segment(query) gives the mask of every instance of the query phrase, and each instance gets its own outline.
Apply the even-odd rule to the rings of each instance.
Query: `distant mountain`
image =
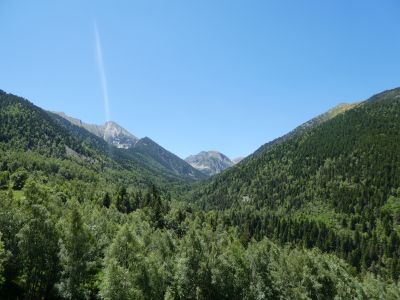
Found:
[[[228,157],[221,153],[216,151],[203,151],[195,155],[191,155],[184,160],[190,164],[190,165],[208,176],[212,176],[219,173],[228,168],[236,164],[228,158]]]
[[[203,151],[198,154],[189,156],[184,160],[192,166],[208,176],[212,176],[217,174],[228,168],[237,164],[246,158],[244,157],[239,157],[232,160],[218,151]],[[281,143],[295,136],[298,136],[311,129],[357,106],[359,103],[346,104],[348,103],[342,103],[322,114],[304,123],[285,135],[275,139],[265,144],[255,151],[251,156],[256,156]]]
[[[128,149],[133,147],[137,143],[139,139],[135,136],[122,127],[116,123],[112,121],[108,121],[102,125],[98,125],[85,123],[78,119],[69,116],[62,112],[52,112],[55,114],[59,115],[73,124],[82,127],[90,132],[103,139],[110,144],[114,145],[118,148]]]
[[[174,173],[187,178],[197,180],[207,178],[204,174],[174,154],[165,149],[161,146],[148,137],[145,137],[137,141],[137,142],[129,151],[140,154],[144,156],[149,157],[158,164]]]
[[[189,182],[205,178],[206,176],[175,155],[169,152],[155,143],[146,143],[147,138],[140,140],[115,123],[109,122],[103,125],[90,125],[73,118],[65,116],[65,114],[56,114],[43,110],[23,98],[0,91],[0,144],[13,151],[32,152],[49,157],[77,161],[81,164],[89,164],[97,170],[105,168],[124,170],[130,174],[128,176],[138,184],[158,183],[160,185]]]
[[[202,299],[377,299],[399,299],[400,249],[400,91],[389,92],[332,119],[316,127],[277,145],[263,154],[249,158],[201,184],[193,184],[200,205],[188,204],[189,181],[182,179],[202,174],[145,136],[126,150],[113,145],[114,136],[127,135],[111,123],[111,140],[107,144],[102,133],[98,136],[62,117],[42,110],[28,101],[0,90],[0,299],[74,299],[89,298],[134,299],[193,298],[193,294]],[[202,155],[208,159],[217,158],[219,162],[230,160],[220,153],[210,152]],[[206,210],[211,206],[225,203],[228,209]],[[69,283],[73,281],[80,283],[71,289]]]
[[[147,137],[140,139],[135,136],[113,121],[109,121],[102,125],[89,124],[60,112],[53,112],[52,114],[60,117],[67,121],[92,133],[101,138],[108,143],[118,148],[127,150],[125,155],[128,155],[139,163],[148,166],[150,166],[161,171],[167,171],[190,180],[196,180],[205,178],[204,174],[199,171],[183,160],[174,154],[165,149],[149,138]]]
[[[236,157],[238,158],[232,159],[232,161],[235,165],[236,164],[242,161],[245,157]]]
[[[103,126],[104,126],[104,131],[103,136],[104,140],[118,148],[122,148],[127,149],[132,147],[137,143],[139,139],[120,126],[114,122],[111,121],[107,121]]]
[[[274,238],[284,244],[294,243],[311,248],[317,247],[324,251],[333,253],[346,260],[357,270],[366,270],[398,278],[400,267],[398,260],[400,254],[400,87],[378,94],[363,102],[351,105],[341,105],[300,126],[288,134],[265,145],[237,165],[198,185],[191,193],[192,201],[197,202],[200,207],[211,209],[216,208],[231,211],[229,222],[253,227],[251,231],[254,236]],[[246,212],[234,220],[238,209],[243,207]]]
[[[307,139],[310,133],[325,125],[331,121],[336,120],[347,112],[350,112],[370,102],[374,99],[381,99],[380,93],[366,101],[349,104],[343,103],[336,106],[324,113],[300,125],[288,133],[265,144],[260,147],[252,154],[245,158],[241,159],[241,163],[231,168],[222,174],[214,177],[212,181],[207,181],[202,184],[211,188],[207,188],[200,192],[201,196],[195,192],[195,198],[199,198],[205,203],[215,205],[221,207],[225,207],[231,205],[229,202],[236,198],[247,197],[249,194],[249,190],[253,190],[249,186],[260,184],[253,178],[257,172],[263,173],[267,172],[264,168],[264,159],[275,161],[272,157],[277,152],[280,156],[287,153],[275,150],[286,147],[293,140],[300,140]],[[235,186],[235,188],[240,186],[240,193],[235,189],[234,195],[227,194],[225,189],[227,185]],[[384,95],[388,94],[392,95],[392,92],[381,93]],[[291,150],[296,154],[299,150]],[[203,193],[204,190],[213,192]],[[240,177],[242,182],[239,183],[238,178]],[[271,173],[268,179],[272,178]],[[394,91],[399,91],[399,88]],[[257,190],[261,190],[259,187]]]

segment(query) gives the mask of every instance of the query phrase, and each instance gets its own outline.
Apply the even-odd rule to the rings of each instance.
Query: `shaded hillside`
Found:
[[[15,96],[0,93],[1,136],[0,145],[0,299],[194,299],[375,299],[377,294],[381,299],[398,299],[400,295],[398,260],[399,239],[397,234],[400,191],[394,191],[382,208],[373,212],[380,219],[364,223],[359,208],[349,213],[341,213],[340,228],[329,222],[324,214],[317,220],[315,212],[303,217],[299,208],[284,206],[291,199],[285,199],[276,207],[255,198],[259,194],[240,194],[242,178],[237,177],[232,185],[239,198],[226,210],[203,210],[190,203],[181,201],[174,191],[186,188],[186,181],[165,173],[170,160],[167,152],[145,137],[144,153],[131,149],[119,149],[108,144],[102,139],[60,117],[51,115]],[[294,155],[290,145],[284,146],[287,141],[279,146],[284,156]],[[244,162],[216,178],[222,178],[248,163]],[[288,160],[275,154],[276,163],[283,167]],[[287,177],[288,189],[295,187],[296,178]],[[326,212],[326,207],[310,200],[314,207]],[[305,188],[314,183],[306,181],[297,173]],[[300,149],[306,135],[293,148]],[[262,163],[272,164],[266,157]],[[150,156],[148,148],[155,150]],[[285,192],[286,187],[282,185],[280,189]],[[257,186],[255,190],[266,191]],[[378,178],[387,178],[383,173]]]
[[[109,144],[116,147],[108,147],[108,151],[113,155],[115,159],[121,158],[125,162],[132,160],[145,167],[166,176],[181,178],[190,181],[194,181],[202,179],[206,177],[200,172],[191,166],[186,162],[174,154],[165,149],[149,138],[147,137],[139,139],[114,122],[109,121],[102,125],[87,124],[78,119],[70,117],[63,113],[49,113],[59,124],[78,135],[86,140],[93,140],[94,136],[91,136],[88,132],[92,133]],[[121,149],[119,152],[115,148]]]
[[[253,155],[258,155],[278,144],[287,140],[295,136],[300,135],[313,128],[327,121],[348,110],[353,108],[358,105],[358,103],[350,104],[344,103],[340,104],[326,112],[308,121],[297,127],[289,133],[284,135],[265,144],[255,151]]]
[[[169,170],[173,173],[184,177],[189,179],[196,180],[203,179],[207,177],[189,164],[174,154],[165,149],[159,145],[149,138],[146,137],[139,140],[129,151],[134,153],[138,153],[151,158],[160,165],[165,168]]]
[[[87,143],[70,134],[67,129],[57,124],[46,112],[24,99],[1,91],[0,98],[0,142],[6,143],[14,149],[23,150],[34,150],[41,154],[59,157],[66,157],[67,153],[66,148],[67,147],[83,156],[93,158],[99,158],[101,150],[93,148],[91,142]]]
[[[71,117],[62,112],[52,112],[52,114],[55,114],[63,118],[76,126],[81,127],[85,129],[91,133],[103,139],[108,143],[118,148],[128,149],[134,146],[139,139],[135,136],[114,122],[108,121],[102,125],[89,124],[81,121],[81,120]]]
[[[233,215],[231,221],[249,225],[251,234],[272,236],[283,242],[301,243],[309,247],[317,246],[326,251],[332,251],[347,259],[358,269],[380,270],[384,275],[386,271],[397,279],[399,273],[400,241],[399,205],[400,199],[400,89],[394,89],[377,95],[352,108],[308,129],[284,138],[281,142],[265,147],[239,164],[198,187],[192,194],[192,199],[204,208],[229,208]],[[253,211],[246,220],[246,214],[238,218],[238,211],[242,205]]]
[[[179,173],[175,170],[171,170],[155,161],[150,155],[143,155],[123,149],[119,149],[110,145],[102,139],[91,133],[82,127],[78,126],[59,116],[45,111],[22,98],[3,92],[0,95],[0,142],[14,151],[31,151],[46,157],[53,157],[57,159],[68,159],[90,168],[98,170],[124,170],[129,175],[122,179],[115,178],[114,181],[121,180],[146,185],[152,182],[160,185],[184,183],[186,181],[194,181],[197,177]],[[181,162],[191,168],[188,163]]]

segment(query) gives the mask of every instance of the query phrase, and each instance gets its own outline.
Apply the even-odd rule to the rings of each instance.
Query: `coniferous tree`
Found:
[[[103,197],[102,204],[104,207],[109,208],[111,204],[111,198],[109,192],[107,191],[104,195]]]
[[[12,188],[15,190],[20,190],[23,188],[28,177],[28,173],[24,170],[20,170],[12,174],[10,178],[12,183]]]
[[[124,186],[120,186],[117,191],[115,201],[116,208],[121,212],[126,213],[128,212],[127,202],[129,201],[126,187]]]
[[[8,189],[9,185],[10,176],[8,171],[2,171],[4,172],[0,172],[0,189]]]
[[[62,232],[60,242],[60,264],[62,269],[61,274],[61,281],[58,285],[58,288],[62,296],[68,299],[82,299],[89,296],[89,286],[88,286],[92,276],[90,268],[90,253],[91,243],[93,243],[89,230],[83,222],[79,204],[77,201],[72,201],[70,210],[65,221],[61,222]]]

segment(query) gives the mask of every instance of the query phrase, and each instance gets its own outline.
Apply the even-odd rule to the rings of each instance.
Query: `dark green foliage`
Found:
[[[107,192],[106,191],[103,197],[102,203],[104,207],[109,208],[111,204],[111,198],[109,193]]]
[[[0,170],[0,189],[8,189],[9,185],[9,181],[10,179],[9,173],[10,172],[6,171],[1,172]]]
[[[308,127],[301,127],[299,131],[272,145],[264,146],[254,155],[241,162],[237,167],[230,169],[195,189],[191,196],[201,207],[210,209],[215,208],[223,209],[230,208],[230,223],[244,226],[243,235],[244,240],[253,237],[260,238],[267,236],[283,244],[287,243],[300,244],[308,248],[317,247],[324,251],[335,253],[349,262],[360,272],[368,270],[387,278],[397,279],[400,272],[399,265],[400,258],[399,237],[399,203],[398,198],[400,183],[400,89],[395,89],[378,95],[328,119]]]
[[[376,97],[366,103],[307,127],[195,189],[193,194],[198,205],[180,201],[179,193],[187,189],[187,184],[170,173],[156,172],[164,162],[149,164],[128,151],[107,152],[103,142],[77,127],[71,127],[35,108],[31,104],[4,93],[0,93],[1,138],[0,145],[0,299],[292,299],[399,299],[400,217],[399,136],[399,91],[392,91]],[[26,129],[14,128],[13,123]]]
[[[5,255],[5,260],[3,263],[5,282],[0,288],[0,294],[5,298],[13,299],[16,298],[22,294],[17,283],[18,276],[21,268],[19,258],[18,259],[19,253],[18,240],[17,235],[22,227],[22,213],[17,205],[15,205],[15,200],[13,197],[11,189],[8,194],[0,191],[0,231],[2,234],[1,238],[4,245]]]
[[[175,155],[166,150],[149,138],[146,137],[141,139],[136,143],[134,148],[128,151],[140,154],[145,157],[150,157],[156,164],[161,166],[161,167],[171,171],[176,174],[192,180],[195,179],[204,179],[207,177],[202,173],[187,163]]]
[[[142,146],[132,150],[118,149],[109,145],[105,141],[82,128],[71,123],[59,116],[45,111],[35,106],[25,99],[3,92],[0,96],[0,144],[3,148],[21,152],[31,151],[46,157],[72,160],[89,169],[99,171],[118,170],[118,174],[123,174],[121,180],[125,183],[146,186],[153,183],[163,186],[185,188],[187,183],[204,178],[203,174],[194,169],[185,162],[159,146],[149,139],[143,139]],[[61,169],[65,178],[70,179],[70,170]],[[0,171],[9,169],[10,165],[0,165]],[[21,189],[20,185],[14,189]]]
[[[4,244],[2,240],[1,239],[1,232],[0,235],[0,286],[2,286],[4,282],[4,266],[6,255],[4,247]]]
[[[28,173],[24,170],[19,170],[17,171],[11,175],[12,188],[15,190],[20,190],[23,188],[28,177]]]

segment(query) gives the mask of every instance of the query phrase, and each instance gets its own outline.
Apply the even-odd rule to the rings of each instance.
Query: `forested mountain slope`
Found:
[[[109,121],[102,125],[87,124],[77,119],[68,116],[63,113],[49,113],[59,124],[76,133],[80,133],[80,137],[88,138],[86,130],[110,144],[126,151],[111,151],[114,153],[119,153],[119,155],[127,156],[132,160],[148,168],[152,168],[154,172],[176,177],[181,177],[189,181],[193,181],[206,178],[206,176],[191,166],[182,159],[162,147],[148,137],[139,139],[114,122]],[[94,137],[89,136],[89,140]]]
[[[200,193],[196,196],[195,200],[205,200],[204,203],[221,207],[228,207],[234,202],[248,196],[260,204],[274,207],[285,205],[289,210],[293,207],[297,209],[317,196],[306,193],[306,199],[282,199],[281,194],[299,195],[307,189],[312,179],[314,187],[325,187],[329,181],[337,180],[334,176],[339,176],[341,181],[349,181],[365,188],[378,187],[387,195],[392,188],[399,184],[400,180],[397,173],[400,156],[400,146],[399,142],[400,136],[400,89],[396,89],[379,94],[351,109],[298,134],[294,134],[283,141],[271,147],[262,147],[256,151],[257,155],[252,155],[238,165],[217,176],[209,182],[203,185]],[[367,184],[363,184],[362,179],[369,180]]]
[[[342,103],[333,108],[326,112],[310,120],[295,128],[295,129],[288,133],[263,145],[252,154],[256,155],[260,154],[274,146],[291,138],[292,137],[300,135],[313,128],[319,125],[352,108],[358,104],[356,103],[352,104]]]
[[[7,144],[12,148],[16,150],[34,150],[41,154],[57,157],[66,157],[67,153],[67,147],[83,156],[95,159],[100,159],[100,155],[103,149],[97,149],[70,134],[67,130],[56,124],[48,114],[25,99],[0,91],[0,141]]]
[[[174,154],[165,149],[148,137],[145,137],[138,140],[138,142],[128,151],[135,153],[141,154],[150,158],[165,168],[176,174],[189,179],[196,180],[204,179],[207,177],[205,175],[193,167],[185,161]]]
[[[150,154],[133,152],[128,149],[118,149],[110,145],[101,138],[57,115],[45,111],[26,100],[1,91],[0,100],[0,141],[13,150],[26,151],[32,151],[38,154],[61,159],[72,159],[82,164],[86,164],[93,168],[102,169],[106,168],[113,169],[122,169],[129,173],[132,182],[147,184],[152,182],[164,185],[171,183],[177,184],[205,177],[185,162],[180,160],[187,168],[186,172],[180,172],[159,163]]]
[[[102,125],[90,124],[84,122],[78,119],[69,116],[62,112],[52,112],[50,113],[55,114],[65,119],[71,123],[75,125],[83,128],[97,136],[103,139],[107,142],[117,147],[126,149],[132,147],[138,140],[138,138],[114,122],[112,121],[108,121]]]
[[[98,137],[62,118],[58,119],[26,101],[1,92],[0,102],[0,299],[230,299],[400,299],[400,289],[398,278],[398,250],[399,192],[394,190],[382,207],[373,211],[375,219],[366,219],[370,215],[357,207],[348,213],[343,209],[335,212],[335,203],[327,198],[326,202],[306,198],[297,206],[284,204],[290,203],[289,195],[275,206],[263,201],[255,191],[250,198],[251,189],[241,191],[242,178],[237,177],[235,186],[239,201],[225,202],[228,209],[204,210],[182,199],[177,190],[187,188],[186,181],[154,172],[163,162],[138,159],[139,154],[113,147]],[[325,182],[332,194],[335,186],[328,184],[329,178],[336,178],[339,171],[332,169],[320,181],[308,183],[302,176],[302,185],[315,187]],[[288,177],[288,186],[281,186],[282,194],[296,187],[296,179]],[[305,209],[308,200],[321,214]],[[276,165],[288,162],[276,153]],[[279,145],[282,151],[290,148],[287,141]],[[385,101],[378,97],[375,102],[380,108]],[[215,178],[236,172],[236,168]],[[236,193],[226,188],[231,198]],[[302,143],[298,141],[294,149],[299,149]],[[243,161],[238,168],[246,165],[249,161]],[[266,164],[273,163],[264,156]],[[317,133],[309,132],[308,139]],[[325,186],[316,191],[322,194]],[[219,204],[211,201],[208,207]],[[392,137],[391,130],[384,127]],[[310,190],[305,195],[314,195]]]
[[[346,259],[359,270],[370,270],[391,277],[398,278],[400,273],[400,101],[400,89],[394,89],[377,95],[362,103],[299,134],[294,135],[271,147],[267,147],[261,152],[248,158],[239,164],[198,187],[192,194],[192,199],[204,208],[229,208],[231,215],[230,223],[244,224],[249,236],[270,236],[284,243],[291,242],[309,247],[317,246],[325,251],[333,252]],[[242,213],[245,206],[247,213]]]

